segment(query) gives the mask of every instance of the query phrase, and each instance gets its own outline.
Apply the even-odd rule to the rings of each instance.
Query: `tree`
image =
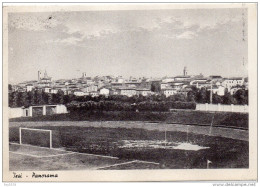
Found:
[[[223,104],[229,104],[227,105],[233,104],[237,104],[237,102],[235,98],[231,96],[232,95],[228,92],[227,91],[223,97]]]
[[[18,100],[18,105],[19,107],[23,106],[28,107],[29,105],[28,95],[27,92],[20,92],[18,96],[19,97]]]
[[[9,106],[10,104],[10,107],[18,107],[18,100],[19,102],[18,92],[12,92],[10,96],[9,104],[10,102]]]
[[[196,100],[196,92],[192,91],[189,91],[187,94],[187,101],[191,102],[195,102]]]
[[[28,98],[28,104],[31,106],[35,104],[35,93],[33,91],[29,91],[28,93],[27,91],[27,97],[28,95],[27,100]]]
[[[242,89],[240,89],[236,91],[234,95],[233,95],[236,100],[237,100],[237,103],[243,105],[248,103],[248,92],[247,92],[244,90]]]
[[[12,92],[12,85],[10,84],[8,84],[8,91],[11,92]]]
[[[201,88],[197,94],[197,98],[199,103],[207,103],[207,93],[206,88],[202,87],[204,88]]]
[[[156,92],[160,92],[161,91],[161,87],[159,82],[152,82],[151,87],[151,91]]]
[[[213,94],[212,102],[215,104],[221,103],[219,104],[223,103],[223,98],[220,96],[216,94]]]
[[[64,92],[62,90],[58,90],[57,95],[57,103],[59,104],[63,104],[64,102],[63,98],[64,96]]]
[[[35,90],[34,94],[35,98],[34,97],[35,101],[34,104],[40,105],[44,104],[43,95],[43,91],[41,90]]]

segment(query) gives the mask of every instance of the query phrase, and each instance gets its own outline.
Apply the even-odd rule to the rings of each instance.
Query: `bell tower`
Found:
[[[183,75],[186,76],[187,76],[187,67],[185,66],[183,70]]]

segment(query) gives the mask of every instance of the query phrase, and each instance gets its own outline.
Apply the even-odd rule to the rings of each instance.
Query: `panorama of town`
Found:
[[[90,77],[83,71],[81,78],[53,80],[47,73],[47,71],[38,71],[38,80],[28,81],[13,85],[9,85],[9,92],[28,92],[36,90],[40,90],[46,93],[56,94],[60,91],[62,91],[64,95],[68,95],[72,94],[76,96],[90,96],[95,97],[101,95],[107,96],[112,95],[124,95],[130,97],[137,95],[147,96],[163,94],[167,97],[178,94],[182,94],[186,96],[194,88],[207,90],[219,96],[224,96],[226,92],[233,96],[238,90],[248,90],[248,77],[223,77],[220,75],[213,75],[206,77],[201,74],[197,75],[189,75],[186,67],[185,66],[181,75],[170,77],[155,78],[137,77],[139,78],[133,77],[126,78],[122,76],[100,76]]]

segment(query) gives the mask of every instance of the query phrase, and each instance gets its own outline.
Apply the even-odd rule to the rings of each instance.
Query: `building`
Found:
[[[175,78],[174,76],[174,81],[190,81],[191,79],[191,77],[189,76],[176,76]]]
[[[28,92],[33,90],[34,86],[32,84],[28,84],[27,86],[26,84],[26,91]]]
[[[137,88],[126,87],[128,88],[119,88],[118,91],[119,95],[125,95],[129,97],[133,96],[137,94],[136,89]]]
[[[32,117],[46,115],[61,114],[68,113],[67,109],[65,105],[41,105],[37,106],[32,106],[25,108],[26,107],[12,108],[9,107],[9,118],[27,117]]]
[[[44,87],[43,90],[45,93],[51,93],[51,87]]]
[[[208,79],[215,81],[221,81],[223,79],[222,76],[218,75],[212,75],[208,77],[210,78]]]
[[[87,73],[85,72],[82,73],[82,78],[87,78]]]
[[[225,94],[225,87],[221,86],[213,85],[212,88],[212,93],[216,94],[220,96],[224,96]],[[208,85],[207,90],[211,91],[211,86],[209,86]]]
[[[111,87],[115,89],[120,88],[124,86],[124,83],[112,82],[111,83]]]
[[[91,85],[87,86],[87,92],[97,92],[98,88],[98,86],[93,84],[94,85]]]
[[[223,86],[228,89],[229,92],[231,88],[231,87],[242,86],[244,83],[244,79],[241,77],[232,77],[234,78],[229,78],[225,79],[222,83],[222,87]]]
[[[184,82],[182,81],[175,81],[171,82],[168,83],[173,89],[178,90],[182,88],[183,88],[184,84]]]
[[[52,82],[52,78],[47,75],[47,71],[45,69],[44,76],[43,73],[40,71],[38,71],[38,82],[45,83],[51,83]]]
[[[165,83],[172,82],[176,79],[173,77],[168,77],[170,78],[166,77],[168,78],[163,78],[162,81],[162,83]]]
[[[167,89],[165,88],[169,87],[169,84],[165,82],[162,82],[160,85],[161,90],[163,89]]]
[[[164,88],[166,89],[162,89],[161,92],[167,97],[172,96],[170,95],[175,95],[177,92],[177,90],[173,88]]]
[[[84,96],[86,94],[82,91],[80,90],[76,90],[72,93],[76,96]]]
[[[184,67],[183,74],[185,76],[187,76],[187,67]]]
[[[189,91],[192,91],[192,87],[190,86],[186,86],[186,87],[179,90],[177,90],[177,94],[182,94],[186,96],[187,96]]]
[[[211,86],[211,82],[209,81],[203,82],[197,81],[195,81],[191,83],[191,86],[195,86],[196,88],[200,89],[204,87],[205,88],[209,86]]]
[[[151,94],[151,90],[150,90],[146,88],[139,88],[137,89],[136,90],[136,94],[139,95],[147,96]]]
[[[110,90],[106,88],[102,88],[99,90],[99,94],[102,95],[108,96],[110,91],[108,91]]]
[[[99,92],[95,91],[91,92],[88,94],[92,96],[92,97],[96,97],[99,96]]]

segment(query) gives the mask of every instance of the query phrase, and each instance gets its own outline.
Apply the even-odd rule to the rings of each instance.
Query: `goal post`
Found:
[[[19,127],[19,143],[20,145],[25,144],[33,145],[42,147],[46,147],[53,148],[53,135],[52,130],[41,129],[29,128]]]

